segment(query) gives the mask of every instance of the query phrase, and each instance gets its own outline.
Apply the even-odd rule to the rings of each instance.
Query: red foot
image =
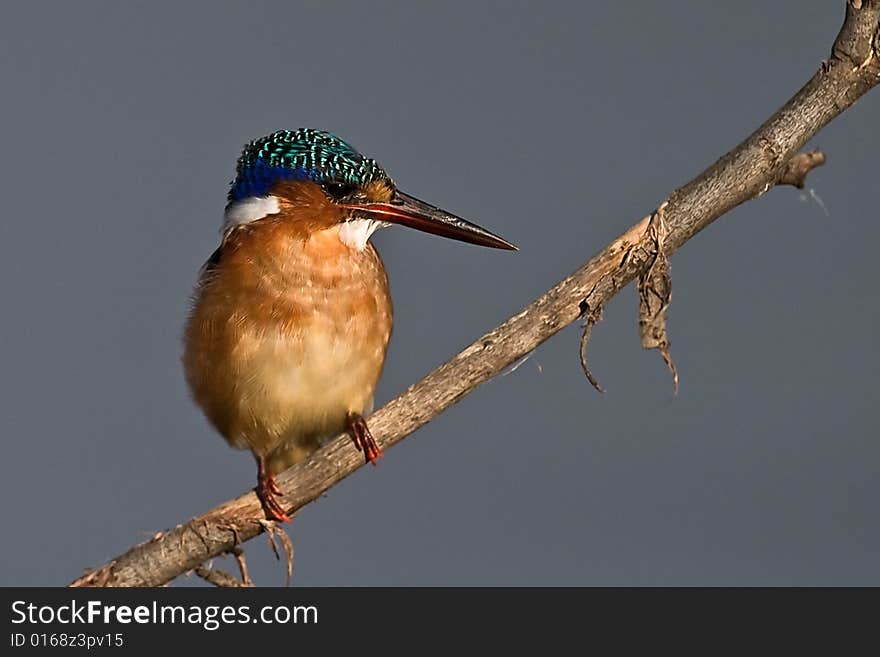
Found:
[[[257,457],[258,473],[258,480],[256,488],[256,493],[262,504],[263,509],[266,515],[267,519],[282,522],[288,522],[292,519],[286,514],[276,496],[282,497],[283,493],[275,481],[273,475],[268,471],[264,457]]]
[[[348,430],[357,449],[365,454],[365,462],[370,462],[373,466],[377,466],[377,460],[382,458],[383,454],[377,443],[371,433],[365,421],[361,415],[356,413],[350,413],[347,418],[348,422]]]

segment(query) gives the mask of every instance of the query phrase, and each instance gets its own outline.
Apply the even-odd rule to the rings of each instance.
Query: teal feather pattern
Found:
[[[328,132],[307,128],[292,131],[282,130],[252,141],[246,145],[238,160],[235,179],[232,183],[228,196],[230,201],[269,194],[272,186],[282,180],[307,180],[322,184],[364,185],[381,179],[394,185],[389,176],[375,160],[365,157],[340,138]]]

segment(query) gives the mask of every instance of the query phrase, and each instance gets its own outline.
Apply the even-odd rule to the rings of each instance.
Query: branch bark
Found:
[[[823,127],[880,81],[880,0],[848,0],[843,25],[833,45],[830,59],[789,101],[750,136],[691,181],[673,192],[657,211],[632,226],[577,271],[384,406],[368,419],[372,432],[383,449],[389,448],[580,317],[592,328],[608,300],[635,278],[647,275],[660,254],[669,256],[719,216],[781,183],[801,187],[808,171],[825,161],[822,153],[797,153]],[[72,582],[72,586],[159,586],[221,554],[235,551],[240,544],[268,529],[256,494],[250,491],[132,549]],[[352,448],[349,437],[342,435],[308,459],[278,476],[287,511],[294,513],[363,465],[362,455]],[[660,217],[662,231],[648,230]]]

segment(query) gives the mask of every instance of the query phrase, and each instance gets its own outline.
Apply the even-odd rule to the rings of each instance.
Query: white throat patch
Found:
[[[226,208],[221,232],[225,234],[231,229],[239,225],[249,223],[280,212],[279,197],[270,195],[262,197],[250,197],[229,203]],[[339,228],[339,237],[341,241],[350,247],[360,251],[364,249],[369,238],[377,229],[388,226],[388,223],[376,220],[364,219],[354,219],[341,224]]]
[[[378,229],[390,225],[385,222],[367,219],[356,219],[344,222],[339,229],[339,236],[342,242],[351,247],[360,251],[364,249],[368,240],[372,233]]]
[[[232,228],[238,225],[252,222],[271,214],[276,214],[280,212],[279,199],[275,196],[269,196],[260,197],[250,197],[228,203],[224,215],[224,222],[221,230],[224,234]]]

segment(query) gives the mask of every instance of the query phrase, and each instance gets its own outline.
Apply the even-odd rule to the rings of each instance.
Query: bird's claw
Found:
[[[264,511],[268,519],[280,522],[288,522],[292,519],[284,510],[277,498],[278,497],[283,497],[283,492],[278,485],[273,476],[267,469],[264,459],[258,457],[258,480],[255,492],[260,500]]]
[[[377,461],[384,456],[378,444],[375,440],[368,426],[362,416],[358,414],[350,414],[348,419],[349,431],[356,448],[364,454],[365,460],[375,466],[377,465]]]

